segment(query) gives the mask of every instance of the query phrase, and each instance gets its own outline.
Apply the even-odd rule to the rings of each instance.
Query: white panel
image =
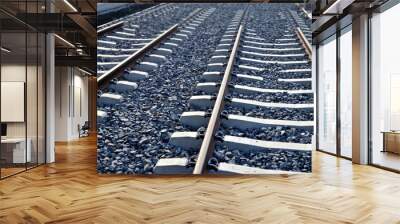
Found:
[[[24,122],[24,102],[25,98],[24,97],[25,93],[24,86],[24,82],[1,82],[1,122]]]

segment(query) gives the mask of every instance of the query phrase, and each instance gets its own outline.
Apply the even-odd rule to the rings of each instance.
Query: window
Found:
[[[332,153],[336,153],[336,90],[336,36],[334,35],[319,45],[318,52],[318,118],[318,149],[324,151]]]
[[[2,137],[0,147],[0,178],[4,178],[11,175],[18,173],[45,163],[45,67],[44,69],[46,55],[45,50],[45,35],[2,12],[0,14],[0,45],[1,49],[0,66],[0,80],[1,100],[0,108],[1,116]],[[40,1],[30,2],[14,2],[0,2],[0,7],[7,6],[11,9],[17,7],[22,10],[20,16],[24,16],[23,12],[34,13],[39,13],[44,2]]]
[[[379,14],[374,14],[371,20],[371,42],[371,71],[370,86],[371,90],[370,105],[370,119],[371,123],[370,127],[371,153],[371,158],[373,164],[397,170],[400,170],[400,102],[399,98],[400,94],[400,64],[398,58],[398,52],[400,52],[400,34],[396,28],[400,19],[400,4],[399,4]]]
[[[349,158],[353,157],[352,156],[352,35],[351,26],[349,26],[341,31],[340,42],[340,94],[340,155]]]

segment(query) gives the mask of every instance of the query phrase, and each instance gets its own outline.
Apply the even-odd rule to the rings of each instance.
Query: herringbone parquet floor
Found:
[[[147,177],[119,176],[101,176],[96,173],[96,148],[94,137],[77,142],[57,145],[57,163],[43,166],[4,180],[0,182],[0,223],[130,223],[221,223],[368,223],[377,224],[400,223],[400,175],[372,167],[353,165],[348,161],[317,152],[313,156],[313,174],[289,176],[217,177]]]

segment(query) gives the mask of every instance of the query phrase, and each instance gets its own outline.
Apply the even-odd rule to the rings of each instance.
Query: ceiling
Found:
[[[11,58],[25,58],[27,49],[29,55],[34,55],[38,48],[29,42],[32,35],[29,34],[25,35],[25,32],[50,32],[55,33],[63,39],[55,38],[55,42],[56,64],[57,64],[57,56],[83,56],[92,63],[92,68],[95,68],[96,60],[96,26],[97,21],[96,16],[96,0],[0,0],[0,25],[2,32],[2,46],[6,47],[12,51],[6,54]],[[28,45],[24,44],[26,36],[28,41]],[[62,57],[62,60],[69,60],[66,57]],[[74,47],[65,42],[73,43]]]

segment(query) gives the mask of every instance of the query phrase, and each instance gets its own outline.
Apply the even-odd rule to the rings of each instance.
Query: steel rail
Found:
[[[228,91],[228,84],[231,78],[231,74],[239,47],[241,34],[243,30],[243,25],[240,25],[236,37],[225,71],[213,109],[204,137],[198,156],[196,164],[194,169],[193,174],[202,174],[206,170],[207,166],[207,161],[212,153],[214,149],[215,141],[215,135],[220,125],[220,116],[225,104],[224,101],[226,95]]]
[[[312,50],[311,46],[309,42],[305,36],[298,23],[294,17],[294,12],[290,11],[289,12],[289,13],[291,16],[296,25],[297,25],[295,31],[307,54],[310,61],[312,60]]]
[[[180,22],[178,23],[181,25],[182,25],[192,18],[194,16],[198,14],[202,11],[204,11],[204,9],[198,8],[196,9],[192,12]]]
[[[308,54],[309,60],[312,60],[312,50],[311,46],[309,42],[300,28],[301,27],[297,27],[296,32],[296,33],[304,48],[307,54]]]
[[[302,10],[303,13],[310,19],[312,19],[312,17],[311,13],[308,13],[304,7],[304,5],[303,7],[300,3],[296,3],[296,4],[300,10]],[[304,4],[303,2],[302,4]]]
[[[98,26],[97,28],[98,30],[103,29],[106,27],[112,26],[112,25],[122,21],[123,20],[129,20],[133,17],[138,17],[146,15],[146,14],[151,12],[154,11],[164,8],[166,4],[159,4],[161,5],[156,5],[138,12],[129,15],[123,16],[125,17],[119,18],[114,20]]]
[[[106,84],[112,79],[114,78],[121,72],[129,65],[137,60],[145,54],[155,46],[172,34],[172,33],[176,31],[179,25],[180,24],[175,24],[170,28],[148,43],[121,62],[105,73],[97,79],[98,87],[102,87]]]
[[[308,13],[305,9],[304,7],[301,7],[302,10],[305,15],[310,19],[312,19],[312,14]]]
[[[120,21],[120,22],[115,23],[111,25],[98,30],[97,33],[97,35],[100,35],[104,33],[112,30],[118,27],[121,27],[124,23],[124,21]]]

